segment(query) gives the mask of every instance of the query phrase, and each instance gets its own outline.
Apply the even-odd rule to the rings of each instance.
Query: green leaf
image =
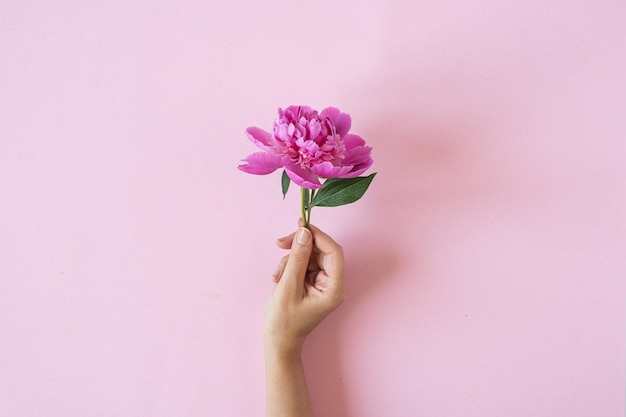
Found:
[[[317,193],[311,203],[312,207],[316,206],[325,207],[334,207],[352,203],[360,199],[365,193],[376,174],[376,172],[366,177],[346,178],[333,178],[326,180],[323,187]]]
[[[287,193],[290,185],[291,180],[290,179],[285,170],[283,170],[281,181],[282,191],[283,195],[283,199],[285,199]]]

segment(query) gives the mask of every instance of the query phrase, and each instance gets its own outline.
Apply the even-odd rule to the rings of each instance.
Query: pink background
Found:
[[[282,254],[273,240],[294,230],[298,212],[297,191],[282,202],[278,174],[260,178],[236,171],[239,159],[256,150],[242,133],[249,124],[270,128],[277,107],[291,104],[336,105],[353,116],[353,129],[374,147],[376,179],[364,199],[348,207],[313,210],[313,222],[332,234],[347,250],[349,299],[309,340],[304,356],[317,416],[622,416],[624,412],[626,249],[626,1],[379,1],[206,1],[1,1],[0,12],[0,402],[3,416],[256,416],[264,414],[263,305],[272,286],[269,277]]]

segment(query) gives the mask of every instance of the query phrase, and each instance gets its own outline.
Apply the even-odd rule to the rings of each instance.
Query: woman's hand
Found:
[[[277,283],[266,306],[265,337],[266,350],[271,349],[275,354],[299,355],[306,337],[324,318],[341,304],[345,297],[344,274],[344,259],[342,247],[329,236],[313,225],[310,230],[302,227],[290,235],[277,240],[277,245],[284,249],[290,249],[290,253],[281,260],[272,278]]]

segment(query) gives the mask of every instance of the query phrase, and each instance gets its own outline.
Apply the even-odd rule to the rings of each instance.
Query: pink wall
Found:
[[[281,201],[278,174],[259,178],[236,171],[237,161],[255,149],[242,133],[248,125],[270,126],[276,107],[292,104],[335,105],[353,115],[353,130],[373,145],[377,177],[365,198],[351,207],[314,210],[312,219],[345,246],[349,264],[349,300],[312,337],[305,351],[309,382],[318,416],[535,416],[622,416],[624,411],[626,256],[626,53],[625,1],[382,1],[252,2],[210,1],[2,1],[0,7],[0,405],[5,416],[257,416],[263,413],[262,329],[264,301],[272,286],[268,278],[281,254],[273,239],[293,230],[299,213],[296,192]]]

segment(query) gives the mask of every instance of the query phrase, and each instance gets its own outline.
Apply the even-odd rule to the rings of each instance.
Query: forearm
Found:
[[[312,417],[311,407],[301,358],[300,351],[288,354],[279,352],[278,350],[266,344],[265,351],[266,377],[266,417]]]

